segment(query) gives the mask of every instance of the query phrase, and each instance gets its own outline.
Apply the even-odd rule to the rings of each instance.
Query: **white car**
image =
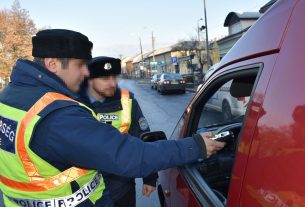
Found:
[[[232,82],[230,81],[223,85],[218,92],[214,94],[208,102],[207,105],[208,108],[221,112],[222,112],[224,120],[228,120],[232,118],[233,117],[237,117],[244,114],[249,100],[249,97],[242,97],[236,98],[231,95],[230,90]],[[216,63],[216,64],[209,68],[203,79],[203,83],[210,77],[215,70],[219,64],[220,63]],[[201,84],[197,87],[197,91],[201,88],[202,84]]]
[[[220,63],[217,63],[215,64],[209,68],[203,78],[202,82],[203,84],[214,71],[217,67],[219,64]],[[197,91],[201,88],[202,84],[201,84],[197,87]]]
[[[232,95],[230,91],[231,86],[233,81],[229,81],[222,86],[219,91],[216,92],[209,100],[206,106],[211,109],[221,112],[224,120],[229,120],[233,118],[234,117],[238,117],[245,114],[246,109],[249,101],[249,97],[239,97],[237,98],[233,96]]]

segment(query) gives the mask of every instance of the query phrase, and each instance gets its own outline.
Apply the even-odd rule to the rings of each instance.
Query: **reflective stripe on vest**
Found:
[[[78,102],[61,94],[48,92],[36,102],[27,113],[23,120],[21,122],[20,128],[18,132],[17,147],[17,151],[20,159],[25,171],[30,179],[30,182],[21,182],[9,179],[5,177],[0,175],[0,181],[5,185],[9,187],[14,189],[19,190],[30,192],[35,192],[44,191],[65,185],[79,178],[88,172],[88,170],[72,167],[54,176],[49,178],[45,178],[38,172],[37,168],[31,159],[27,151],[25,146],[24,135],[27,126],[35,116],[51,103],[57,100],[66,100],[75,102],[79,103]]]
[[[79,190],[72,194],[72,195],[54,199],[38,199],[40,200],[34,199],[24,199],[14,198],[8,197],[10,200],[23,207],[64,207],[62,206],[70,207],[74,207],[89,198],[93,191],[97,188],[100,183],[100,178],[103,176],[99,173],[97,173],[93,178],[79,189]]]
[[[119,130],[122,134],[124,134],[128,133],[129,128],[131,123],[131,110],[130,103],[129,98],[130,100],[129,93],[126,89],[121,89],[121,95],[122,113],[122,122],[120,127]]]

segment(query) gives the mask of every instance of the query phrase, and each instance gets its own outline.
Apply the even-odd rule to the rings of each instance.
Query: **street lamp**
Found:
[[[203,20],[201,17],[197,22],[197,28],[198,42],[198,48],[200,51],[200,31],[204,31],[202,30],[206,29],[206,26],[202,25],[203,26],[199,26],[199,21],[203,21]]]
[[[203,20],[201,17],[197,22],[197,26],[198,40],[198,48],[200,56],[199,59],[200,57],[200,68],[202,65],[201,71],[202,69],[202,74],[203,72],[203,64],[201,60],[200,43],[200,31],[204,31],[202,30],[206,29],[206,26],[202,25],[203,26],[199,26],[199,21]],[[204,40],[204,37],[203,38]]]

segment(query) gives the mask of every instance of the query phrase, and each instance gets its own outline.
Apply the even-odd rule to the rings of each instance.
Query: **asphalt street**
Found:
[[[134,93],[135,97],[139,103],[144,114],[149,124],[151,131],[164,131],[169,138],[171,134],[182,114],[187,105],[194,95],[194,93],[188,91],[184,94],[171,93],[164,95],[159,94],[156,90],[150,88],[150,85],[141,81],[128,80],[124,79],[119,81],[119,87],[127,89]],[[156,191],[148,198],[142,195],[142,179],[136,179],[137,203],[137,207],[160,207],[159,201]]]

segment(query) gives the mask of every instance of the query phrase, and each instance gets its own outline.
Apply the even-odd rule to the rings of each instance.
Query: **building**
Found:
[[[261,14],[258,12],[243,12],[245,13],[230,12],[227,16],[224,23],[224,27],[228,27],[228,36],[218,40],[217,42],[219,46],[220,55],[220,59],[228,52],[239,39],[256,21],[260,16]]]
[[[144,58],[144,62],[147,63],[148,70],[151,71],[151,74],[159,72],[159,73],[164,72],[169,72],[185,74],[190,74],[199,69],[202,69],[200,62],[204,56],[202,52],[205,48],[205,42],[191,41],[182,41],[178,43],[167,47],[161,48],[155,50],[149,54]]]
[[[126,57],[122,59],[121,62],[121,69],[122,73],[121,71],[123,77],[130,77],[133,70],[132,57]]]

